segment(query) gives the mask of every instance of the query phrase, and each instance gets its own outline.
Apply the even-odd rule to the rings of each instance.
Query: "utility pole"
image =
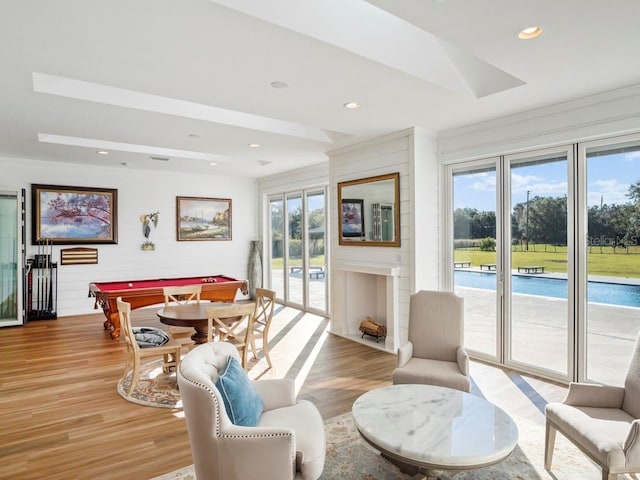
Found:
[[[526,251],[530,250],[529,249],[529,232],[528,234],[529,228],[529,202],[530,192],[528,189],[526,193],[527,194],[526,201],[526,225],[525,229],[526,245]]]

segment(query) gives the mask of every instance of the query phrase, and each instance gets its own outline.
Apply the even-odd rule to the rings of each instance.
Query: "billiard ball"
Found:
[[[128,286],[131,287],[133,286],[133,283],[128,283]]]

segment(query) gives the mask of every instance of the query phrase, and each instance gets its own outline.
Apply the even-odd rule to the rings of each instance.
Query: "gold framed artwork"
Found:
[[[117,189],[32,184],[32,243],[36,244],[46,241],[52,244],[117,244]]]
[[[199,197],[176,197],[177,207],[177,241],[224,241],[232,239],[232,199]]]

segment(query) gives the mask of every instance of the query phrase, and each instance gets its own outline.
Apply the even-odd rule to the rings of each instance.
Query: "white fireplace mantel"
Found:
[[[377,275],[397,277],[399,270],[399,266],[378,265],[369,263],[365,264],[361,263],[349,263],[335,262],[333,265],[333,269],[349,272],[353,272]]]
[[[332,333],[390,352],[396,352],[398,347],[399,335],[398,278],[400,267],[395,265],[387,265],[370,263],[340,262],[335,262],[332,266],[333,274],[333,311],[331,327]],[[378,342],[372,337],[362,335],[358,328],[360,324],[368,316],[378,322],[385,324],[387,328],[387,335],[385,339]]]

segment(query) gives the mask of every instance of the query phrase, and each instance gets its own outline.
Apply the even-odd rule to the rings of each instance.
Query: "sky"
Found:
[[[640,180],[640,151],[630,152],[588,158],[587,171],[587,201],[589,206],[604,204],[621,204],[629,202],[627,195],[630,185]],[[558,197],[566,194],[568,182],[566,161],[555,161],[557,162],[511,168],[512,205],[526,202],[527,190],[531,198],[551,196]],[[496,179],[495,171],[454,176],[454,208],[474,208],[480,211],[495,211]]]

